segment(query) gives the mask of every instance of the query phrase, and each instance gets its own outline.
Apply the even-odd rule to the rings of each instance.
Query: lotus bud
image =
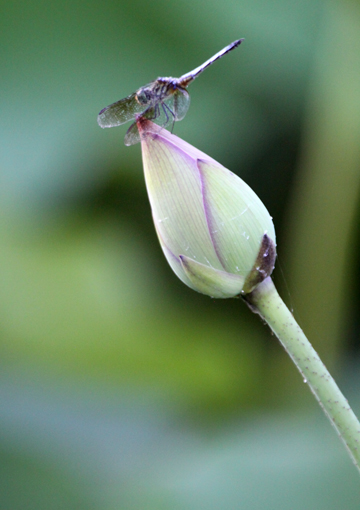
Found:
[[[274,224],[264,205],[248,185],[236,175],[208,156],[176,136],[146,119],[139,117],[137,123],[141,139],[142,155],[146,184],[156,230],[162,249],[168,262],[176,274],[186,285],[199,292],[215,298],[226,298],[250,292],[273,271],[276,256]]]

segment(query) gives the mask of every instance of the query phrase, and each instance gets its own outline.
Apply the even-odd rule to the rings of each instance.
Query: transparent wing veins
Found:
[[[98,116],[97,120],[100,127],[105,128],[113,127],[121,125],[135,118],[136,115],[143,113],[147,106],[139,103],[136,99],[136,92],[127,97],[116,102],[108,106],[101,111]]]

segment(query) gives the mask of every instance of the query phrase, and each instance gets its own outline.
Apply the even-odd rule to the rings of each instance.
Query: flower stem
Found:
[[[258,313],[269,326],[280,341],[300,372],[305,382],[307,382],[312,392],[339,435],[355,465],[360,472],[360,423],[332,377],[295,320],[293,316],[279,295],[270,277],[267,277],[252,293],[243,296],[253,312]]]

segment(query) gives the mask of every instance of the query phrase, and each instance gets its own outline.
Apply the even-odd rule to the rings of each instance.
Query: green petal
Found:
[[[202,176],[203,184],[204,201],[209,227],[216,253],[226,271],[246,277],[252,268],[258,254],[264,234],[268,235],[275,243],[275,234],[272,219],[261,201],[248,185],[237,176],[220,165],[207,160],[198,160],[198,166]]]
[[[228,273],[206,266],[183,255],[180,255],[180,261],[186,275],[192,283],[192,287],[199,292],[215,298],[228,298],[236,296],[241,292],[244,282],[244,278],[238,275]]]
[[[191,281],[186,274],[181,263],[180,258],[173,253],[166,245],[163,240],[155,224],[155,229],[162,249],[167,261],[174,272],[182,282],[194,290],[197,290]]]
[[[164,129],[159,134],[151,136],[142,136],[142,143],[143,161],[146,183],[154,219],[158,232],[166,246],[177,256],[181,253],[199,262],[219,269],[223,269],[216,252],[208,229],[207,218],[204,211],[201,176],[195,158],[172,141],[169,140]]]

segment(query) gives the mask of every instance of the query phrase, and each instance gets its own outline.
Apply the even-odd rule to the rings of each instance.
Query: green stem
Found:
[[[345,445],[356,467],[360,470],[360,449],[358,448],[360,439],[360,423],[332,377],[279,295],[270,277],[268,277],[252,292],[244,297],[246,301],[254,312],[259,314],[269,326],[280,341],[300,372],[304,380],[309,386],[327,416]]]

